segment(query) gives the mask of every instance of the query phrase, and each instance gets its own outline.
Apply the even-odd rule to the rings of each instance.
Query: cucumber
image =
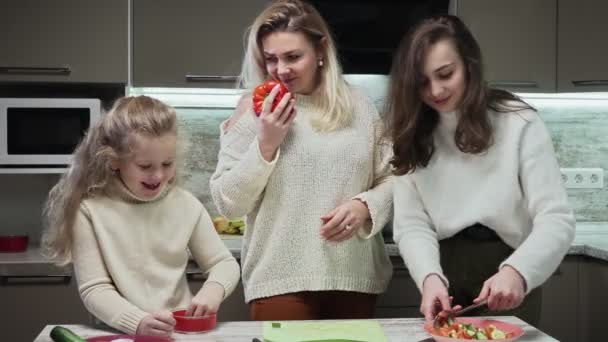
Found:
[[[55,342],[86,342],[86,340],[82,338],[70,330],[64,327],[56,326],[51,330],[50,335],[51,339]]]
[[[491,333],[492,340],[493,339],[504,339],[506,338],[506,334],[503,331],[499,330],[493,330]]]
[[[475,339],[480,340],[488,340],[488,337],[481,331],[477,331],[476,335],[474,337]]]

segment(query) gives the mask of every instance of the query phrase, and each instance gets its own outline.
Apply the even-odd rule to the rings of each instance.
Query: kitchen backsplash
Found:
[[[575,168],[600,167],[608,172],[608,94],[570,94],[548,95],[520,94],[537,109],[551,132],[560,167],[565,168]],[[195,98],[203,95],[152,93],[177,107],[182,130],[188,135],[189,147],[183,174],[184,186],[193,191],[211,213],[216,214],[215,209],[209,194],[208,181],[215,168],[217,160],[219,128],[221,121],[230,116],[233,108],[225,108],[235,104],[236,98],[228,98],[222,104],[224,108],[207,108],[200,99],[197,105]],[[568,189],[569,199],[574,209],[578,221],[608,221],[608,185],[601,189]],[[355,80],[357,85],[364,87],[378,108],[382,108],[385,90],[384,79],[367,78]]]
[[[59,178],[58,174],[0,174],[0,234],[25,234],[29,235],[31,241],[35,244],[39,241],[41,229],[42,207],[49,191]]]
[[[209,179],[215,169],[219,144],[219,124],[230,116],[239,96],[237,92],[228,90],[144,89],[133,89],[132,94],[145,93],[159,98],[177,108],[180,132],[186,151],[180,176],[181,184],[197,196],[212,215],[217,214],[209,193]],[[545,121],[552,135],[559,162],[562,168],[575,168],[598,167],[605,170],[604,184],[608,184],[608,94],[594,94],[523,95],[525,99],[538,109],[541,116]],[[0,233],[8,233],[17,231],[28,232],[35,242],[39,239],[41,210],[46,195],[52,186],[58,179],[57,175],[0,175]],[[568,189],[569,200],[575,211],[577,221],[608,221],[608,185],[601,189]],[[384,87],[365,82],[362,87],[368,88],[376,105],[380,108],[383,102]]]
[[[608,221],[608,147],[608,94],[604,93],[600,94],[587,93],[585,94],[568,94],[537,96],[527,98],[532,105],[536,107],[551,133],[559,164],[561,168],[602,168],[604,172],[604,189],[567,189],[570,203],[574,209],[577,221]]]

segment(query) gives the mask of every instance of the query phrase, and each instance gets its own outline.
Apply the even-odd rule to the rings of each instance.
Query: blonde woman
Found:
[[[259,117],[253,114],[250,94],[243,97],[230,121],[222,127],[222,136],[217,169],[210,182],[214,202],[221,213],[229,217],[246,216],[247,228],[244,238],[241,261],[245,298],[249,305],[251,319],[258,320],[368,318],[373,315],[377,295],[386,289],[392,274],[392,268],[380,231],[392,215],[392,194],[389,162],[391,149],[382,139],[383,130],[379,115],[365,95],[351,88],[343,79],[336,55],[336,50],[326,23],[312,6],[302,1],[274,1],[255,20],[251,28],[241,78],[243,86],[249,89],[266,80],[281,81],[289,91],[272,111],[270,106],[279,89],[275,87],[266,100]]]
[[[186,307],[189,315],[202,315],[216,312],[224,298],[232,292],[239,279],[239,266],[216,233],[207,211],[193,195],[175,185],[177,128],[175,110],[150,96],[120,98],[98,125],[92,128],[76,150],[73,163],[68,171],[51,191],[45,209],[47,228],[43,240],[46,254],[61,264],[73,263],[80,294],[86,308],[94,315],[109,326],[130,334],[170,336],[176,323],[169,310]],[[208,278],[196,296],[191,295],[185,276],[185,269],[189,259],[188,248],[200,267],[208,273]]]

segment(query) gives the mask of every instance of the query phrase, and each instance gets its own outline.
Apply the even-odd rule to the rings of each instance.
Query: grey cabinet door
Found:
[[[608,322],[608,297],[605,292],[608,287],[608,261],[588,257],[584,257],[581,262],[580,271],[580,313],[578,322],[580,335],[576,341],[584,342],[589,341],[606,341],[606,325]]]
[[[539,329],[562,342],[575,342],[579,341],[579,337],[577,323],[579,295],[579,256],[567,256],[561,264],[558,269],[547,281],[542,288],[542,300],[541,319]]]
[[[56,276],[18,276],[0,277],[0,301],[2,305],[2,341],[33,341],[47,324],[90,324],[92,321],[79,296],[75,279],[68,275],[58,275]]]
[[[480,44],[485,63],[486,78],[491,86],[519,92],[554,92],[556,88],[556,0],[458,0],[457,5],[457,14],[464,21]]]
[[[558,52],[557,57],[558,69],[558,92],[579,92],[608,91],[608,43],[606,19],[608,12],[608,2],[603,0],[558,0]]]
[[[79,82],[126,83],[128,75],[128,2],[123,0],[56,0],[50,1],[28,0],[2,0],[0,4],[0,39],[3,45],[0,51],[0,81],[35,82]]]
[[[392,257],[391,260],[393,264],[393,276],[386,291],[379,295],[376,305],[375,318],[400,318],[423,317],[420,313],[420,306],[421,296],[408,270],[404,265],[403,260],[399,257]]]
[[[240,72],[244,51],[245,31],[265,6],[268,0],[229,0],[217,1],[183,0],[176,2],[168,0],[133,0],[133,86],[141,87],[233,87],[235,83],[234,79]]]

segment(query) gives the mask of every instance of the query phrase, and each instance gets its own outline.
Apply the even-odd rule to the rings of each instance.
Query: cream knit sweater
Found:
[[[99,319],[115,329],[134,334],[142,318],[152,312],[187,307],[192,297],[184,274],[189,258],[188,249],[201,269],[208,273],[207,281],[217,282],[225,288],[225,298],[232,292],[239,279],[239,265],[218,236],[207,212],[199,201],[188,192],[178,187],[169,187],[153,200],[146,201],[136,197],[118,181],[113,181],[111,196],[98,196],[83,201],[74,226],[73,263],[80,294],[86,308]]]
[[[231,218],[246,216],[247,229],[244,238],[241,263],[246,302],[258,298],[302,291],[341,290],[368,293],[379,293],[385,291],[392,274],[392,268],[380,231],[392,215],[392,186],[389,163],[391,148],[382,138],[382,125],[377,111],[363,94],[355,92],[354,97],[354,118],[350,126],[330,133],[318,133],[310,126],[310,116],[317,109],[310,96],[296,95],[297,115],[273,162],[266,162],[260,155],[253,112],[247,112],[222,136],[217,168],[209,183],[213,198],[220,213]],[[352,198],[359,198],[368,205],[372,220],[351,239],[337,244],[324,241],[320,236],[321,216]]]
[[[442,113],[434,138],[436,150],[427,167],[417,169],[413,174],[395,177],[394,200],[395,206],[394,237],[406,264],[420,290],[427,275],[435,273],[445,278],[440,265],[438,240],[448,238],[465,228],[476,223],[480,223],[495,230],[507,244],[517,250],[499,266],[507,264],[515,268],[525,279],[528,292],[543,283],[557,267],[569,248],[574,236],[574,219],[562,182],[550,135],[537,113],[531,110],[524,110],[514,113],[489,113],[495,133],[493,145],[486,152],[479,154],[467,154],[459,151],[454,142],[454,134],[458,121],[457,113]]]

